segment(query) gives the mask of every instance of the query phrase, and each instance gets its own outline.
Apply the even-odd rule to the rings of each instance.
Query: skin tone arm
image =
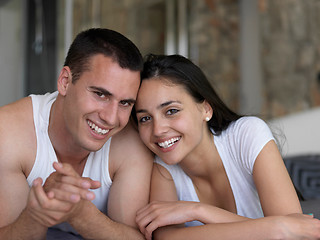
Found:
[[[271,217],[232,223],[226,223],[208,224],[196,227],[178,228],[170,226],[162,228],[161,231],[157,230],[153,238],[154,239],[209,239],[239,240],[248,239],[248,240],[269,239],[319,239],[319,224],[316,219],[314,219],[310,216],[294,214],[289,216]]]
[[[284,215],[295,213],[302,213],[301,207],[296,193],[289,175],[287,171],[282,158],[274,141],[272,140],[267,143],[259,154],[255,162],[253,170],[253,176],[254,180],[259,196],[262,208],[265,216]],[[276,195],[276,202],[274,199]]]
[[[138,212],[137,219],[140,229],[145,235],[147,239],[151,239],[153,231],[153,239],[212,239],[213,235],[217,239],[307,239],[318,239],[320,232],[320,224],[318,220],[306,215],[298,214],[294,214],[289,216],[269,217],[254,220],[250,220],[217,208],[200,203],[176,202],[177,199],[175,187],[170,175],[162,166],[155,165],[153,172],[151,194],[151,201],[166,201],[164,202],[153,202]],[[206,224],[202,226],[185,228],[182,223],[193,220],[199,220]]]
[[[32,211],[29,207],[29,203],[32,201],[36,201],[35,190],[34,186],[29,193],[28,206],[23,209],[24,205],[22,201],[14,201],[18,203],[15,207],[22,211],[20,215],[13,221],[13,214],[8,212],[4,209],[12,209],[14,213],[18,213],[10,207],[12,206],[10,204],[4,205],[6,202],[4,198],[1,199],[1,222],[0,235],[0,239],[44,239],[47,231],[47,227],[41,224],[35,220],[32,216]],[[22,199],[26,197],[17,191],[15,197],[19,198],[20,195]],[[27,185],[26,188],[19,188],[25,193],[30,189]],[[6,215],[11,222],[6,221]],[[14,181],[17,181],[16,177]],[[9,193],[7,196],[10,194],[12,198],[12,195]]]
[[[297,197],[288,174],[276,145],[273,140],[266,144],[266,145],[258,156],[254,166],[254,170],[253,175],[259,194],[265,216],[284,215],[295,213],[302,213],[301,208]],[[200,203],[186,202],[181,201],[178,208],[171,203],[165,202],[154,202],[151,204],[152,208],[157,209],[161,208],[166,211],[160,214],[163,218],[166,217],[166,222],[173,218],[178,216],[180,217],[185,216],[185,221],[198,220],[205,223],[223,223],[228,222],[241,221],[247,219],[231,213],[222,209]],[[278,196],[276,201],[273,200],[274,196]],[[144,210],[147,212],[148,207],[147,207],[139,212]],[[155,177],[158,170],[154,172]],[[155,198],[159,199],[160,195]]]
[[[148,203],[153,156],[141,142],[136,131],[128,127],[112,138],[111,146],[110,159],[117,159],[108,163],[113,183],[109,193],[108,206],[108,217],[101,213],[90,201],[81,200],[73,205],[80,205],[75,212],[71,212],[67,220],[84,238],[93,239],[145,239],[139,231],[135,222],[136,211],[140,208]],[[55,181],[55,183],[63,179],[64,185],[58,184],[52,185],[50,190],[55,197],[63,198],[66,194],[58,193],[66,190],[71,191],[76,194],[72,189],[81,183],[72,178],[77,176],[69,168],[66,172],[61,169],[56,169],[63,177],[59,176],[59,180]],[[123,146],[126,146],[126,151],[123,151]],[[66,186],[66,180],[70,185]],[[64,200],[69,201],[70,197]],[[82,179],[78,176],[79,180]],[[85,197],[79,193],[83,197]]]
[[[19,189],[23,190],[22,186],[26,185],[26,190],[28,197],[26,206],[22,211],[18,218],[10,224],[2,227],[0,230],[1,239],[45,239],[47,228],[54,225],[62,222],[74,214],[81,204],[76,204],[74,203],[79,202],[81,194],[85,199],[87,196],[88,191],[79,187],[74,186],[72,191],[75,193],[64,192],[61,196],[66,199],[62,201],[53,197],[59,197],[59,192],[52,191],[47,195],[42,186],[42,179],[39,178],[35,180],[30,191],[25,179],[21,176],[20,181],[17,183],[21,185]],[[77,182],[81,183],[86,182],[94,188],[96,183],[96,182],[80,178],[77,179],[73,177],[73,182]],[[57,174],[51,174],[47,180],[46,184],[50,185],[50,183]],[[11,206],[9,204],[3,208],[2,214],[7,214],[4,210]],[[80,196],[77,198],[72,198],[67,199],[67,196],[72,196]],[[20,201],[17,201],[19,208],[23,207]],[[3,176],[6,180],[11,177],[9,173],[8,176]],[[18,177],[16,175],[14,182],[16,185]],[[21,194],[18,190],[15,194]],[[61,170],[67,171],[62,168],[57,170]],[[21,199],[18,196],[15,200]],[[23,198],[25,195],[19,195]],[[51,198],[47,196],[51,194]],[[93,196],[89,195],[90,199]],[[15,211],[13,207],[12,212]],[[12,214],[10,211],[8,214]],[[6,215],[10,218],[10,216]]]
[[[46,195],[42,186],[41,187],[42,180],[38,179],[34,182],[34,186],[29,188],[26,178],[31,170],[35,159],[36,139],[33,126],[33,121],[31,99],[28,97],[11,104],[0,108],[0,194],[0,239],[45,239],[47,230],[47,227],[57,222],[72,209],[72,205],[66,201],[60,201],[56,199],[49,199]],[[87,186],[87,189],[80,189],[79,191],[86,191],[91,186]],[[12,124],[13,127],[8,127],[8,123]],[[47,179],[53,179],[54,174]],[[48,221],[41,221],[44,219],[48,219]],[[83,180],[84,179],[80,179],[80,184]]]
[[[26,180],[26,177],[31,170],[34,160],[30,161],[28,159],[35,159],[35,153],[30,150],[36,148],[34,131],[31,126],[33,125],[32,111],[30,111],[31,103],[29,97],[19,102],[9,106],[0,108],[0,193],[0,239],[45,239],[48,226],[64,220],[68,221],[82,234],[87,238],[104,239],[115,239],[124,235],[136,236],[136,239],[144,239],[140,232],[127,224],[124,220],[124,224],[115,222],[100,212],[90,201],[79,199],[80,197],[73,199],[64,199],[65,194],[61,194],[56,190],[61,190],[72,195],[76,196],[77,190],[80,196],[83,188],[79,187],[85,179],[73,175],[72,170],[70,173],[62,172],[57,169],[58,174],[51,174],[44,186],[46,189],[41,186],[42,181],[38,178],[33,186],[30,190]],[[149,182],[152,160],[144,160],[151,163],[145,165],[150,170],[142,169]],[[148,192],[140,196],[144,199],[140,206],[147,204],[148,199]],[[115,167],[117,173],[120,173],[123,168],[120,165]],[[142,151],[139,159],[143,159],[147,151]],[[47,222],[39,221],[40,217],[47,217]],[[57,178],[57,185],[51,185],[52,181]],[[8,128],[8,122],[16,127]],[[58,183],[62,178],[65,184]],[[74,190],[70,193],[70,187]],[[126,207],[131,207],[129,203]],[[19,151],[15,151],[18,147]],[[149,192],[149,188],[145,191]],[[31,141],[24,141],[28,139]]]
[[[182,223],[195,220],[201,221],[205,223],[220,222],[243,221],[241,220],[247,219],[242,217],[218,208],[204,204],[192,202],[178,201],[174,184],[170,174],[167,170],[158,164],[154,164],[151,186],[151,193],[150,197],[151,203],[138,211],[136,220],[142,233],[144,233],[147,239],[151,239],[151,233],[159,227],[173,224],[177,224],[173,229],[179,229],[184,226]],[[211,218],[215,215],[215,219]]]
[[[110,191],[108,206],[108,214],[110,218],[118,222],[122,222],[139,230],[135,220],[137,211],[147,204],[149,201],[150,186],[152,167],[154,156],[145,146],[140,139],[137,131],[129,123],[129,127],[126,127],[117,137],[112,139],[115,147],[114,147],[110,155],[116,159],[110,166],[110,170],[111,174],[114,173],[113,178],[113,184]]]
[[[142,235],[138,231],[131,227],[114,221],[99,211],[94,204],[89,201],[84,199],[85,197],[81,192],[81,188],[76,186],[85,178],[80,178],[70,165],[64,163],[62,167],[58,167],[55,176],[56,179],[50,183],[50,194],[52,194],[51,198],[48,198],[49,193],[38,191],[42,194],[38,195],[39,202],[44,202],[46,206],[51,206],[49,203],[53,201],[59,201],[59,207],[55,205],[54,212],[48,212],[39,216],[39,220],[48,223],[48,225],[54,225],[64,221],[68,222],[86,239],[118,239],[131,236],[134,239],[143,239]],[[72,194],[79,197],[76,201],[75,198],[66,198],[66,196],[71,196]],[[70,190],[73,193],[70,195]],[[60,199],[66,199],[64,201]]]
[[[29,99],[26,98],[16,103],[5,106],[0,108],[0,194],[0,239],[44,239],[47,229],[46,227],[36,222],[30,215],[26,207],[30,200],[35,198],[34,189],[29,189],[24,171],[27,167],[25,159],[34,159],[34,153],[29,150],[34,148],[35,144],[32,140],[33,139],[32,124],[32,116],[28,111],[31,105]],[[8,123],[12,124],[13,127],[8,127]],[[23,141],[23,139],[30,139],[30,141]]]

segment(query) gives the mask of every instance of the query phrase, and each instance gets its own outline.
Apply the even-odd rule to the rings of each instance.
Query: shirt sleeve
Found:
[[[266,144],[271,140],[275,140],[274,139],[273,135],[269,127],[262,119],[255,117],[243,117],[237,121],[234,126],[234,133],[235,141],[238,143],[236,148],[238,153],[238,157],[240,162],[249,174],[252,174],[255,161],[258,155]]]

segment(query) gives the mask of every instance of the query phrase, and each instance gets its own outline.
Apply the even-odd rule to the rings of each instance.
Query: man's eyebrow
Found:
[[[107,90],[103,88],[92,86],[88,87],[92,90],[98,91],[105,95],[110,96],[114,95]]]
[[[92,90],[101,92],[103,94],[107,96],[113,96],[113,94],[107,90],[106,89],[94,86],[92,86],[88,87]],[[133,104],[135,104],[136,100],[131,98],[129,99],[125,99],[121,100],[121,102],[125,102]]]
[[[161,104],[157,107],[158,110],[164,107],[168,106],[173,103],[177,103],[181,104],[181,102],[179,101],[169,101],[165,102]],[[135,111],[137,112],[135,113],[145,113],[148,111],[144,109],[139,109]]]

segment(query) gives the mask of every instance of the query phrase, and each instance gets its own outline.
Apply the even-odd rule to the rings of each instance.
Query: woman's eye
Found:
[[[144,116],[146,117],[141,117],[139,120],[140,123],[143,123],[148,121],[152,118],[148,116]]]
[[[180,111],[177,109],[169,109],[167,112],[168,115],[172,115]]]

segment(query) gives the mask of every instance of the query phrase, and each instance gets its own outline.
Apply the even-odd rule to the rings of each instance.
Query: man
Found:
[[[44,95],[32,95],[16,102],[0,108],[0,239],[53,239],[65,232],[63,239],[68,239],[67,233],[80,234],[83,238],[94,239],[143,239],[135,223],[136,211],[147,204],[149,195],[150,179],[153,157],[140,140],[138,134],[128,120],[140,85],[140,73],[143,63],[140,52],[132,42],[117,32],[106,29],[90,29],[79,34],[71,45],[63,67],[57,81],[57,92]],[[70,240],[73,235],[69,234]]]

